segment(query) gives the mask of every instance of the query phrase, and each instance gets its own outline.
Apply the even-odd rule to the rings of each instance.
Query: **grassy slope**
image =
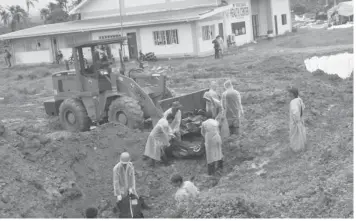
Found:
[[[187,212],[186,217],[304,217],[352,217],[352,188],[353,184],[352,159],[352,121],[353,117],[352,100],[352,80],[342,81],[334,76],[314,75],[306,72],[303,66],[303,59],[318,53],[308,49],[308,54],[276,46],[293,38],[298,40],[311,47],[315,33],[292,35],[269,42],[264,42],[239,49],[220,61],[215,61],[210,58],[163,62],[176,68],[170,79],[169,84],[175,91],[184,93],[208,86],[212,79],[222,84],[225,79],[232,78],[237,89],[241,92],[247,120],[243,122],[243,133],[239,140],[224,145],[226,175],[217,186],[209,191],[203,190],[201,198],[202,202],[198,201],[193,213]],[[22,148],[16,145],[22,137],[12,135],[6,140],[2,140],[0,168],[2,176],[8,176],[11,183],[7,182],[0,192],[2,199],[10,199],[0,212],[0,217],[57,217],[64,213],[69,217],[78,217],[78,212],[90,204],[96,205],[98,200],[112,198],[111,181],[111,173],[106,173],[116,162],[118,153],[125,147],[130,147],[133,155],[136,167],[140,174],[137,178],[139,192],[150,197],[149,202],[154,207],[146,216],[167,217],[165,209],[169,210],[173,190],[169,183],[169,174],[178,171],[185,176],[197,175],[196,184],[202,188],[209,182],[203,175],[206,171],[204,163],[200,161],[176,161],[173,167],[157,169],[153,171],[147,171],[140,157],[144,143],[144,136],[128,138],[127,133],[118,128],[113,131],[105,129],[76,135],[47,144],[40,149]],[[43,65],[39,67],[15,67],[10,70],[4,68],[1,72],[1,91],[5,98],[5,104],[0,104],[1,120],[12,120],[5,123],[11,130],[27,126],[25,131],[67,137],[57,130],[57,122],[44,116],[42,105],[43,100],[51,96],[51,79],[47,75],[61,67]],[[309,145],[306,152],[295,156],[288,152],[288,101],[284,88],[289,85],[295,85],[300,88],[301,96],[306,104],[306,117]],[[87,202],[74,200],[65,204],[54,197],[56,191],[52,189],[65,184],[70,180],[74,180],[81,189]],[[330,36],[330,32],[324,31],[323,45],[333,45],[335,38]],[[344,37],[346,30],[339,30],[339,35]],[[330,54],[337,49],[328,48]],[[345,44],[337,40],[335,44]],[[27,104],[34,106],[20,107]]]

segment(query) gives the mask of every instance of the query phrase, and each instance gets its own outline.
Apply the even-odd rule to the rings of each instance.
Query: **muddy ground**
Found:
[[[138,193],[144,197],[152,209],[144,212],[145,217],[170,217],[174,207],[173,196],[175,190],[169,183],[170,176],[177,171],[187,179],[194,177],[194,181],[201,191],[201,195],[192,209],[185,212],[183,217],[216,217],[239,218],[246,217],[330,218],[353,218],[353,77],[345,80],[320,73],[307,73],[302,60],[314,55],[334,54],[340,52],[353,51],[352,33],[349,29],[332,31],[318,30],[311,32],[295,33],[269,41],[263,41],[228,51],[222,60],[216,61],[211,57],[165,61],[149,64],[173,67],[168,83],[177,95],[207,87],[213,79],[221,84],[227,79],[233,79],[235,88],[241,92],[246,117],[242,122],[242,134],[236,139],[232,139],[224,144],[225,170],[221,176],[210,177],[206,176],[206,164],[204,159],[188,160],[175,160],[169,167],[161,166],[153,170],[147,167],[142,155],[148,132],[133,131],[118,125],[107,124],[94,128],[89,132],[72,134],[61,129],[57,118],[47,117],[42,102],[53,97],[50,74],[65,67],[61,65],[4,68],[0,70],[1,83],[0,119],[6,130],[0,139],[0,218],[44,218],[57,217],[80,218],[85,208],[96,205],[100,210],[100,217],[115,217],[112,211],[114,204],[112,181],[112,169],[118,161],[119,154],[125,150],[131,153],[136,171],[136,182]],[[288,98],[285,88],[292,85],[297,86],[306,105],[305,111],[308,143],[307,151],[294,155],[288,149]],[[323,36],[317,46],[313,48],[314,35]]]

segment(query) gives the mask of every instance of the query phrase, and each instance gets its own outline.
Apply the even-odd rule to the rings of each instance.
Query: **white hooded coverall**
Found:
[[[157,123],[153,129],[148,137],[147,143],[146,143],[144,155],[148,157],[157,161],[161,161],[161,153],[165,147],[170,145],[169,142],[171,137],[169,136],[173,135],[172,131],[166,118],[162,117]]]
[[[174,119],[170,125],[171,129],[172,129],[173,133],[180,133],[180,128],[182,115],[180,110],[178,110],[175,115]],[[170,114],[172,114],[172,108],[170,108],[164,112],[163,117],[166,118]]]
[[[120,194],[123,198],[124,197],[129,193],[129,189],[132,189],[132,193],[138,196],[135,185],[135,174],[133,164],[130,162],[126,163],[119,162],[113,169],[113,180],[114,192],[115,196],[119,196]]]
[[[190,181],[185,181],[182,186],[177,191],[175,195],[175,200],[177,201],[178,207],[183,205],[187,203],[191,200],[195,198],[199,193],[199,191],[197,187]]]
[[[212,119],[208,119],[202,123],[201,133],[204,138],[205,142],[206,154],[207,160],[207,164],[210,164],[217,161],[222,160],[223,156],[222,151],[222,142],[221,137],[219,133],[219,124],[216,120]]]
[[[239,92],[235,90],[234,89],[230,80],[228,80],[224,85],[226,89],[226,90],[222,95],[222,105],[223,107],[226,111],[226,117],[228,121],[230,127],[239,127],[241,114],[243,114],[243,110],[241,102],[241,96]]]
[[[306,140],[306,131],[304,123],[304,118],[302,113],[304,112],[305,106],[301,98],[297,98],[293,99],[290,103],[290,144],[293,151],[299,151],[304,149],[305,148]]]
[[[218,113],[218,107],[220,106],[216,104],[219,103],[219,98],[216,92],[210,89],[210,90],[204,93],[203,98],[206,99],[206,112],[207,112],[211,113],[213,118],[215,118],[216,117]]]

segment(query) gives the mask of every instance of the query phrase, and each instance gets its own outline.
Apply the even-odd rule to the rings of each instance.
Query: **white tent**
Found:
[[[329,17],[335,12],[342,16],[348,17],[353,15],[353,1],[345,1],[347,2],[342,2],[328,10],[328,17]]]

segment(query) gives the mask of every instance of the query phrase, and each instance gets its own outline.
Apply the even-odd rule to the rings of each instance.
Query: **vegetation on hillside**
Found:
[[[291,8],[295,14],[301,15],[307,13],[316,13],[322,11],[328,10],[330,8],[334,6],[334,4],[338,4],[338,3],[346,1],[351,1],[349,0],[294,0],[289,2],[291,2]]]

